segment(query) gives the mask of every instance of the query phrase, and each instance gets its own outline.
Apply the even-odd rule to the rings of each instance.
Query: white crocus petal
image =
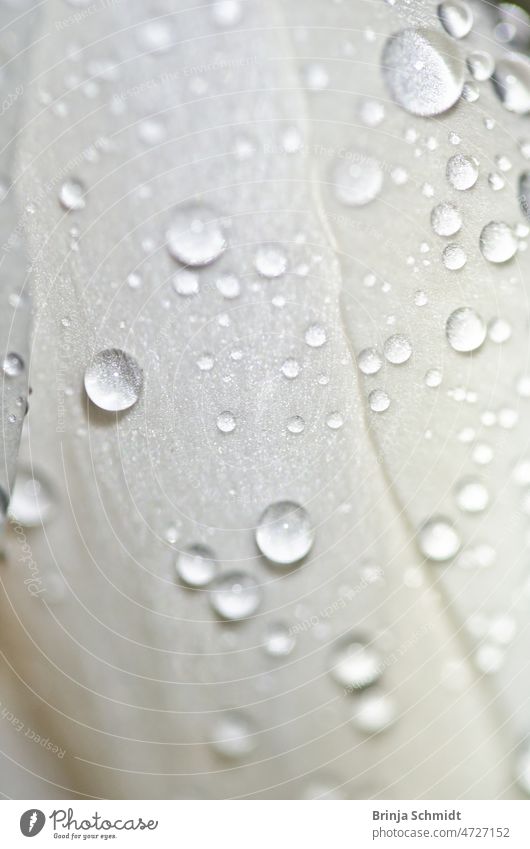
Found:
[[[326,782],[340,795],[438,798],[512,795],[510,747],[461,631],[463,620],[495,591],[494,610],[506,613],[517,581],[502,512],[462,516],[451,489],[469,462],[453,430],[462,409],[462,429],[472,427],[487,391],[495,392],[492,409],[511,408],[525,317],[517,292],[519,265],[490,267],[479,251],[479,231],[491,219],[516,223],[515,196],[498,199],[482,181],[467,200],[446,183],[445,163],[454,151],[447,134],[468,137],[469,154],[476,157],[484,129],[474,104],[462,104],[431,123],[406,114],[391,101],[378,65],[385,39],[403,25],[403,8],[355,6],[355,31],[348,4],[245,2],[237,21],[204,4],[136,4],[103,4],[96,14],[67,13],[65,3],[51,0],[43,9],[34,43],[18,160],[20,201],[33,192],[40,198],[28,226],[33,267],[32,401],[24,452],[50,485],[56,505],[44,533],[27,531],[40,598],[29,595],[17,569],[6,570],[2,631],[30,635],[11,642],[15,669],[48,706],[38,721],[66,750],[63,784],[82,794],[139,797],[308,796],[312,785]],[[492,542],[509,577],[489,583],[473,571],[427,565],[416,546],[414,530],[436,514],[451,520],[436,526],[434,544],[456,553],[453,525],[464,545]],[[497,316],[511,323],[513,355],[486,339],[477,354],[456,353],[444,335],[449,314],[470,305],[488,322]],[[350,723],[357,692],[376,680],[395,706],[395,721],[375,743]],[[444,199],[461,208],[467,264],[458,271],[445,269],[440,258],[446,240],[431,230],[430,210]],[[213,602],[201,582],[205,559],[188,564],[184,585],[175,566],[176,551],[204,545],[221,568]],[[297,640],[289,656],[272,662],[264,650],[272,624],[279,623]],[[356,355],[365,348],[379,349],[385,361],[376,375],[357,374]],[[519,126],[487,88],[480,91],[489,113]],[[256,538],[256,528],[272,504],[276,525]],[[506,477],[487,480],[493,510]],[[425,386],[422,376],[433,367],[443,372],[440,386]],[[382,102],[383,110],[363,107],[364,122],[353,118],[362,100]],[[488,639],[504,643],[510,627],[499,623]],[[14,563],[20,555],[20,539],[12,535],[7,545]],[[514,295],[509,313],[499,295],[499,283]],[[63,105],[42,109],[39,91]],[[515,446],[508,439],[503,448],[507,469]],[[486,514],[488,537],[473,536]],[[480,398],[457,401],[463,387]]]

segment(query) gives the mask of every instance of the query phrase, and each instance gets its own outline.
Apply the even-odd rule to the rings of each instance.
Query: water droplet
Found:
[[[255,261],[255,268],[261,276],[271,279],[276,278],[284,274],[287,268],[287,256],[281,247],[276,245],[267,245],[259,248],[256,254]]]
[[[363,689],[375,683],[380,677],[382,673],[382,666],[381,659],[374,648],[362,640],[355,638],[349,638],[340,642],[335,646],[332,657],[332,663],[330,671],[331,675],[336,682],[346,688],[354,690]]]
[[[425,384],[430,388],[436,388],[441,385],[442,379],[442,374],[440,370],[434,368],[428,370],[425,376]]]
[[[515,779],[518,785],[525,795],[530,796],[530,747],[527,743],[519,752],[517,755],[515,765]]]
[[[290,433],[295,434],[299,434],[303,432],[305,428],[305,423],[304,419],[300,416],[295,415],[290,418],[287,423],[287,429]]]
[[[209,371],[213,368],[214,364],[214,356],[208,353],[204,353],[197,360],[197,364],[198,368],[202,371]]]
[[[236,420],[233,414],[229,411],[224,411],[219,414],[216,421],[219,431],[226,434],[231,433],[235,430],[236,426]]]
[[[462,225],[462,218],[460,213],[454,204],[447,202],[442,202],[433,208],[431,215],[431,226],[436,234],[442,236],[449,236],[453,235],[459,231]]]
[[[521,209],[525,217],[530,218],[530,170],[522,174],[519,179],[518,192]]]
[[[282,623],[274,623],[268,626],[265,636],[264,648],[267,654],[272,657],[284,657],[289,655],[293,650],[296,641],[294,636],[290,631],[288,627]]]
[[[216,288],[223,297],[227,299],[236,299],[240,294],[240,283],[238,278],[233,274],[227,273],[218,277],[216,281]]]
[[[212,735],[211,745],[216,754],[223,758],[236,761],[242,760],[253,752],[257,745],[255,730],[246,716],[241,711],[227,711],[215,722]]]
[[[196,544],[189,547],[178,553],[175,563],[175,568],[177,575],[186,585],[196,588],[203,587],[210,583],[216,575],[219,567],[212,550],[206,546],[200,544]]]
[[[380,733],[391,725],[396,720],[396,709],[393,700],[385,693],[374,688],[361,693],[355,699],[351,717],[352,724],[360,733],[369,734]]]
[[[434,561],[441,562],[451,559],[458,551],[461,545],[459,536],[453,525],[449,520],[442,516],[435,516],[425,522],[421,527],[418,534],[418,541],[419,547],[424,557]]]
[[[485,81],[489,79],[493,73],[495,65],[493,58],[489,53],[482,51],[473,51],[467,58],[467,63],[468,69],[472,76],[477,81]]]
[[[446,335],[449,343],[454,350],[460,352],[470,352],[478,349],[483,343],[486,337],[486,327],[480,315],[471,308],[467,307],[463,307],[454,311],[449,317],[446,324]]]
[[[281,371],[284,376],[289,379],[295,379],[299,375],[300,371],[300,366],[297,360],[293,358],[289,358],[284,361],[281,367]]]
[[[257,545],[262,554],[270,561],[277,564],[290,565],[298,562],[308,554],[314,542],[315,534],[308,512],[302,506],[290,501],[282,501],[273,504],[266,508],[260,518],[255,536]]]
[[[379,126],[385,118],[385,111],[383,103],[372,100],[364,100],[359,107],[359,118],[366,126],[373,127]]]
[[[9,352],[6,356],[3,363],[3,371],[6,377],[15,377],[21,374],[24,370],[24,361],[19,355],[13,352]]]
[[[511,259],[517,251],[518,243],[515,235],[512,229],[505,222],[491,221],[483,229],[480,235],[479,243],[481,252],[485,259],[493,263],[503,263]]]
[[[252,577],[242,572],[232,572],[216,579],[213,584],[209,596],[211,605],[216,614],[226,620],[241,620],[252,616],[257,610],[261,601],[261,593],[258,585]]]
[[[175,292],[184,297],[190,297],[198,294],[199,290],[199,275],[195,272],[188,269],[182,269],[182,270],[174,274],[172,280],[172,284]]]
[[[462,191],[467,190],[474,186],[478,178],[478,163],[475,158],[461,154],[456,154],[448,160],[446,168],[446,176],[449,183],[457,190]]]
[[[118,412],[129,408],[137,402],[143,383],[143,373],[136,360],[128,354],[119,349],[112,348],[100,351],[93,358],[85,372],[84,379],[84,384],[87,395],[94,404],[105,411]]]
[[[329,81],[329,76],[326,69],[321,65],[314,63],[307,66],[304,70],[304,76],[307,88],[312,91],[322,91],[327,88]]]
[[[174,211],[171,223],[166,234],[168,250],[172,257],[183,264],[193,266],[201,266],[209,264],[215,260],[224,252],[227,243],[224,228],[217,212],[208,207],[195,204],[189,204],[179,207]]]
[[[506,109],[517,114],[527,114],[530,110],[530,63],[523,57],[512,53],[511,58],[501,59],[497,64],[492,79],[493,85],[497,95]]]
[[[68,211],[77,211],[85,208],[86,202],[85,198],[86,192],[85,186],[79,181],[74,179],[68,179],[63,182],[59,190],[59,200],[64,209]]]
[[[169,50],[172,44],[172,37],[171,30],[167,23],[161,20],[150,20],[139,28],[137,32],[137,41],[139,48],[143,51],[150,53],[161,53]]]
[[[402,364],[408,361],[412,354],[412,346],[409,339],[403,335],[399,334],[395,334],[387,339],[384,344],[384,354],[387,361],[393,364]]]
[[[472,103],[477,101],[480,97],[480,93],[478,87],[473,83],[468,81],[464,84],[462,92],[462,98],[465,102]]]
[[[216,0],[213,5],[212,10],[213,19],[218,26],[223,27],[231,27],[236,25],[242,20],[243,10],[240,0]]]
[[[506,320],[499,318],[493,318],[488,325],[488,336],[491,341],[497,344],[502,344],[510,338],[512,334],[512,327]]]
[[[383,172],[379,164],[375,159],[359,153],[349,152],[349,156],[338,161],[333,170],[332,179],[335,195],[339,201],[349,206],[364,206],[376,198],[380,192],[383,184]]]
[[[460,245],[453,243],[446,246],[442,254],[442,260],[444,265],[447,269],[452,271],[461,269],[466,264],[467,258],[466,253]]]
[[[489,502],[489,494],[484,484],[478,478],[465,478],[458,482],[455,492],[455,499],[458,506],[461,510],[471,513],[475,513],[483,511],[487,506]]]
[[[450,2],[442,2],[438,7],[438,12],[441,23],[448,34],[455,38],[460,39],[468,35],[471,30],[473,23],[473,15],[469,6],[465,3],[458,0],[450,0]]]
[[[360,352],[357,358],[358,367],[363,374],[368,375],[376,374],[380,369],[382,365],[382,359],[376,348],[366,348]]]
[[[307,345],[311,347],[316,348],[323,346],[327,340],[327,336],[325,328],[321,325],[316,323],[311,325],[306,329],[304,337]]]
[[[18,470],[9,506],[9,514],[14,521],[25,527],[31,528],[43,525],[52,515],[55,505],[55,499],[51,487],[41,475],[34,475],[30,469],[22,468]]]
[[[456,103],[460,97],[464,82],[464,66],[456,46],[447,36],[434,30],[407,28],[389,38],[384,48],[382,60],[384,78],[391,95],[404,109],[413,114],[423,116],[433,116],[443,113]]]
[[[129,287],[134,290],[139,289],[142,284],[142,278],[138,273],[132,272],[127,276],[127,283]]]
[[[344,420],[340,412],[332,412],[328,417],[326,423],[330,429],[335,430],[342,428],[344,423]]]
[[[383,390],[379,389],[375,389],[368,395],[370,408],[374,412],[384,412],[390,407],[390,399],[387,393]]]

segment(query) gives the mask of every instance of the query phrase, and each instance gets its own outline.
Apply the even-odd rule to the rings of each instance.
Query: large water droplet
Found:
[[[511,227],[504,222],[492,221],[487,224],[483,229],[481,233],[479,242],[482,255],[490,262],[495,263],[503,263],[513,258],[518,248],[518,241]]]
[[[483,343],[486,337],[487,328],[481,317],[471,308],[465,306],[454,311],[449,317],[446,324],[446,335],[449,343],[454,350],[460,352],[470,352],[479,348]]]
[[[346,688],[354,690],[362,689],[373,684],[380,678],[383,669],[380,656],[374,648],[360,639],[353,638],[341,641],[334,648],[330,672],[335,681]]]
[[[418,544],[423,555],[427,558],[434,561],[441,562],[448,560],[455,556],[461,545],[459,536],[453,525],[449,520],[442,516],[435,516],[425,522],[421,527],[418,534]]]
[[[171,223],[166,234],[169,253],[177,260],[185,265],[196,266],[203,266],[212,262],[222,254],[226,247],[226,239],[224,227],[217,212],[208,207],[195,204],[189,204],[179,207],[174,211]]]
[[[263,512],[256,530],[256,543],[262,554],[269,560],[277,564],[288,565],[296,563],[308,554],[314,542],[315,532],[308,513],[304,508],[294,502],[283,501],[272,504]]]
[[[494,89],[506,109],[517,114],[527,114],[530,110],[530,64],[524,57],[514,54],[509,58],[500,60],[497,64],[492,79]]]
[[[216,614],[227,620],[241,620],[253,615],[260,605],[261,597],[259,586],[253,578],[242,572],[232,572],[215,580],[210,593],[210,603]]]
[[[257,744],[254,728],[246,716],[239,711],[229,711],[222,715],[215,723],[212,736],[211,745],[215,752],[221,757],[232,760],[241,760],[253,752]]]
[[[339,160],[333,169],[332,178],[335,195],[339,201],[350,206],[363,206],[375,199],[380,192],[383,184],[383,172],[378,162],[374,159],[365,155],[350,153],[348,156]]]
[[[412,114],[423,116],[431,116],[441,114],[454,105],[461,95],[464,82],[464,66],[456,46],[447,36],[433,30],[408,28],[390,37],[386,43],[382,58],[383,74],[388,88],[394,99],[404,108]]]
[[[468,35],[471,30],[473,23],[473,15],[468,5],[460,0],[448,0],[439,4],[438,11],[439,17],[442,24],[448,34],[455,38],[461,39]]]
[[[176,572],[181,581],[191,587],[204,587],[213,580],[218,570],[218,565],[213,552],[209,547],[199,544],[195,544],[178,553],[175,564]]]
[[[100,351],[94,357],[85,372],[84,379],[85,390],[91,401],[100,408],[107,411],[118,412],[129,408],[137,402],[143,383],[143,373],[136,360],[130,355],[119,349],[112,348]]]

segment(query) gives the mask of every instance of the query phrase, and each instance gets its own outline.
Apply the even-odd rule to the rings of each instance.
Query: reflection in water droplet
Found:
[[[209,547],[200,544],[196,544],[189,547],[178,553],[175,563],[175,569],[178,576],[184,583],[191,587],[204,587],[213,580],[218,570],[218,565],[213,552]]]
[[[359,639],[354,638],[344,640],[337,644],[333,651],[330,671],[331,675],[336,682],[346,688],[354,690],[359,690],[374,684],[381,676],[383,669],[381,659],[375,649],[365,642]]]
[[[434,30],[407,28],[390,37],[386,43],[382,58],[382,67],[386,84],[393,98],[405,109],[413,114],[423,116],[433,116],[443,113],[456,103],[461,94],[464,82],[464,65],[460,58],[457,46],[445,35]]]
[[[91,401],[100,408],[107,411],[118,412],[129,408],[137,402],[143,383],[143,376],[141,368],[133,357],[121,350],[113,348],[101,351],[96,354],[85,371],[84,382],[86,392]]]
[[[241,620],[253,615],[260,605],[261,597],[259,586],[253,578],[242,572],[232,572],[216,579],[213,584],[209,596],[211,605],[216,614],[227,620]]]
[[[448,560],[455,556],[459,549],[461,544],[458,534],[451,522],[443,516],[435,516],[425,522],[421,527],[418,534],[418,541],[419,547],[424,557],[434,561],[441,562]]]
[[[247,717],[239,711],[228,711],[215,721],[212,736],[211,745],[216,754],[223,758],[231,760],[241,760],[253,752],[257,745],[257,741],[254,729]]]
[[[188,204],[177,208],[173,213],[172,219],[166,235],[168,250],[172,257],[185,265],[196,266],[202,266],[211,263],[221,255],[227,246],[224,228],[219,218],[218,213],[208,207],[195,204]]]
[[[339,201],[349,206],[363,206],[375,199],[380,192],[383,184],[383,172],[379,164],[375,159],[359,153],[349,152],[348,156],[339,160],[333,169],[332,178],[335,195]]]
[[[64,209],[68,211],[77,211],[85,208],[86,202],[85,198],[86,190],[84,186],[80,181],[73,179],[68,179],[63,182],[59,191],[59,200]]]
[[[471,30],[473,23],[473,15],[468,5],[460,0],[448,0],[448,2],[442,2],[438,7],[438,13],[442,24],[447,33],[453,37],[459,39],[463,38],[468,35]]]
[[[470,352],[478,349],[483,343],[486,337],[486,325],[480,316],[472,309],[468,307],[463,307],[454,311],[449,317],[446,324],[446,335],[449,343],[454,350],[460,352]]]
[[[497,63],[492,79],[493,85],[497,95],[506,109],[517,114],[527,114],[530,110],[530,64],[523,56],[512,54],[510,58],[502,59]]]
[[[511,259],[517,251],[518,243],[515,235],[512,229],[504,222],[492,221],[487,224],[483,229],[481,233],[479,242],[482,255],[490,262],[495,263],[502,263]]]
[[[294,502],[284,501],[272,504],[263,512],[256,530],[256,543],[262,554],[269,560],[277,564],[288,565],[296,563],[308,554],[314,542],[315,532],[308,513],[304,508]]]

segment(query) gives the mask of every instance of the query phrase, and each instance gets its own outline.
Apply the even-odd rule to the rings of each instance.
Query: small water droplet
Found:
[[[236,426],[236,420],[233,414],[229,411],[222,411],[218,416],[216,421],[219,431],[226,434],[231,433],[235,430]]]
[[[51,487],[41,475],[36,475],[29,469],[22,468],[18,470],[9,506],[9,515],[16,522],[25,527],[31,528],[43,525],[52,515],[55,505],[55,499]]]
[[[219,567],[212,550],[208,547],[200,544],[196,544],[189,547],[178,553],[175,563],[175,568],[177,575],[186,585],[196,588],[203,587],[210,583],[216,575]]]
[[[340,412],[331,412],[326,421],[327,426],[332,430],[336,430],[342,428],[344,424],[344,419]]]
[[[382,65],[385,81],[392,96],[402,107],[412,114],[422,116],[433,116],[445,112],[460,98],[464,82],[464,66],[456,46],[445,34],[422,28],[407,28],[391,36],[385,44],[382,59]]]
[[[209,594],[211,606],[217,615],[226,620],[241,620],[252,616],[257,610],[261,601],[261,594],[259,586],[252,577],[242,572],[233,572],[215,579]]]
[[[366,348],[359,353],[357,359],[358,367],[363,374],[368,375],[376,374],[380,369],[382,365],[382,359],[376,348]]]
[[[380,656],[374,648],[363,640],[356,638],[349,638],[339,642],[334,648],[332,655],[330,673],[334,680],[343,687],[353,690],[361,690],[375,683],[380,677],[382,673],[382,665]]]
[[[316,323],[311,325],[306,329],[304,337],[307,345],[311,347],[316,348],[323,346],[327,340],[327,336],[325,328],[320,324]]]
[[[376,198],[380,192],[383,184],[383,172],[378,162],[371,157],[358,153],[350,151],[348,158],[341,158],[334,167],[332,177],[335,195],[339,201],[348,206],[364,206]]]
[[[489,495],[485,485],[478,478],[466,478],[458,481],[455,492],[455,499],[458,506],[461,510],[471,513],[475,513],[483,511],[487,506],[489,502]]]
[[[375,389],[370,393],[368,397],[371,410],[378,413],[386,411],[390,405],[390,399],[387,393],[383,390],[379,389]]]
[[[436,234],[442,236],[449,236],[453,235],[459,231],[462,225],[462,218],[460,213],[454,204],[447,202],[442,202],[433,208],[431,215],[431,226]]]
[[[227,243],[224,227],[219,217],[218,213],[208,207],[195,204],[187,204],[176,209],[173,213],[172,220],[166,235],[168,251],[173,258],[185,265],[196,266],[206,265],[214,261],[224,252]]]
[[[463,154],[456,154],[448,160],[446,168],[446,176],[448,181],[456,190],[463,191],[467,190],[474,186],[478,178],[478,161],[473,157],[467,156]]]
[[[460,39],[468,35],[471,30],[473,23],[473,15],[471,10],[467,4],[458,0],[447,0],[447,2],[442,2],[438,7],[438,12],[441,23],[448,34],[455,38]]]
[[[305,428],[305,423],[304,419],[300,416],[295,416],[290,417],[287,423],[287,429],[290,433],[295,434],[299,434],[303,432]]]
[[[455,556],[461,546],[459,535],[451,522],[443,516],[435,516],[425,522],[419,530],[418,537],[418,541],[419,547],[424,557],[434,561],[441,562],[448,560]]]
[[[195,272],[188,269],[183,269],[174,274],[172,280],[173,289],[178,294],[184,297],[190,297],[198,294],[199,290],[199,275]]]
[[[12,351],[5,356],[3,364],[3,371],[6,377],[14,377],[18,376],[23,372],[25,367],[23,359],[17,354]]]
[[[477,81],[485,81],[489,79],[493,73],[495,65],[493,58],[489,53],[482,51],[473,51],[467,58],[467,63],[468,69],[472,76]]]
[[[118,412],[129,408],[137,402],[143,383],[143,372],[135,359],[120,349],[113,348],[100,351],[93,358],[85,372],[84,379],[84,384],[87,395],[94,404],[105,411]]]
[[[486,327],[480,315],[471,308],[467,307],[463,307],[454,311],[449,317],[446,324],[446,335],[449,343],[454,350],[460,352],[470,352],[478,349],[483,343],[486,337]]]
[[[223,297],[227,299],[236,299],[240,294],[240,283],[238,278],[233,274],[228,273],[219,276],[216,281],[216,288]]]
[[[442,379],[442,372],[438,369],[434,368],[427,371],[425,377],[425,384],[430,388],[436,388],[441,385]]]
[[[395,334],[387,339],[384,344],[384,354],[387,361],[393,364],[402,364],[408,361],[412,354],[412,346],[410,340],[402,334]]]
[[[518,243],[515,235],[511,227],[504,222],[490,221],[481,231],[479,242],[481,252],[485,259],[493,263],[504,263],[511,259],[517,251]]]
[[[236,25],[241,21],[243,14],[243,8],[240,0],[216,0],[213,5],[212,10],[213,19],[218,26],[228,28]]]
[[[281,371],[284,376],[289,379],[295,379],[299,375],[300,371],[300,366],[297,360],[293,358],[289,358],[283,362],[281,367]]]
[[[289,655],[293,650],[296,641],[294,636],[290,631],[288,627],[282,623],[273,623],[266,629],[264,648],[267,654],[272,657],[284,657]]]
[[[85,186],[79,181],[75,179],[67,179],[62,184],[59,190],[59,200],[64,209],[68,211],[76,211],[84,209],[86,204],[85,196],[86,192]]]
[[[255,268],[261,276],[271,279],[276,278],[284,274],[287,268],[287,257],[284,251],[280,246],[274,245],[267,245],[259,248],[256,254],[255,261]]]
[[[391,725],[396,720],[396,708],[392,698],[382,691],[374,688],[360,693],[355,700],[351,716],[351,722],[358,731],[365,734],[373,734],[380,733]]]
[[[308,554],[314,542],[315,534],[308,512],[298,504],[290,501],[281,501],[273,504],[266,508],[260,518],[255,536],[257,546],[263,555],[270,561],[276,564],[290,565],[298,562]]]
[[[453,243],[446,246],[442,254],[442,261],[446,269],[453,271],[460,270],[466,264],[467,258],[466,253],[460,245]]]

